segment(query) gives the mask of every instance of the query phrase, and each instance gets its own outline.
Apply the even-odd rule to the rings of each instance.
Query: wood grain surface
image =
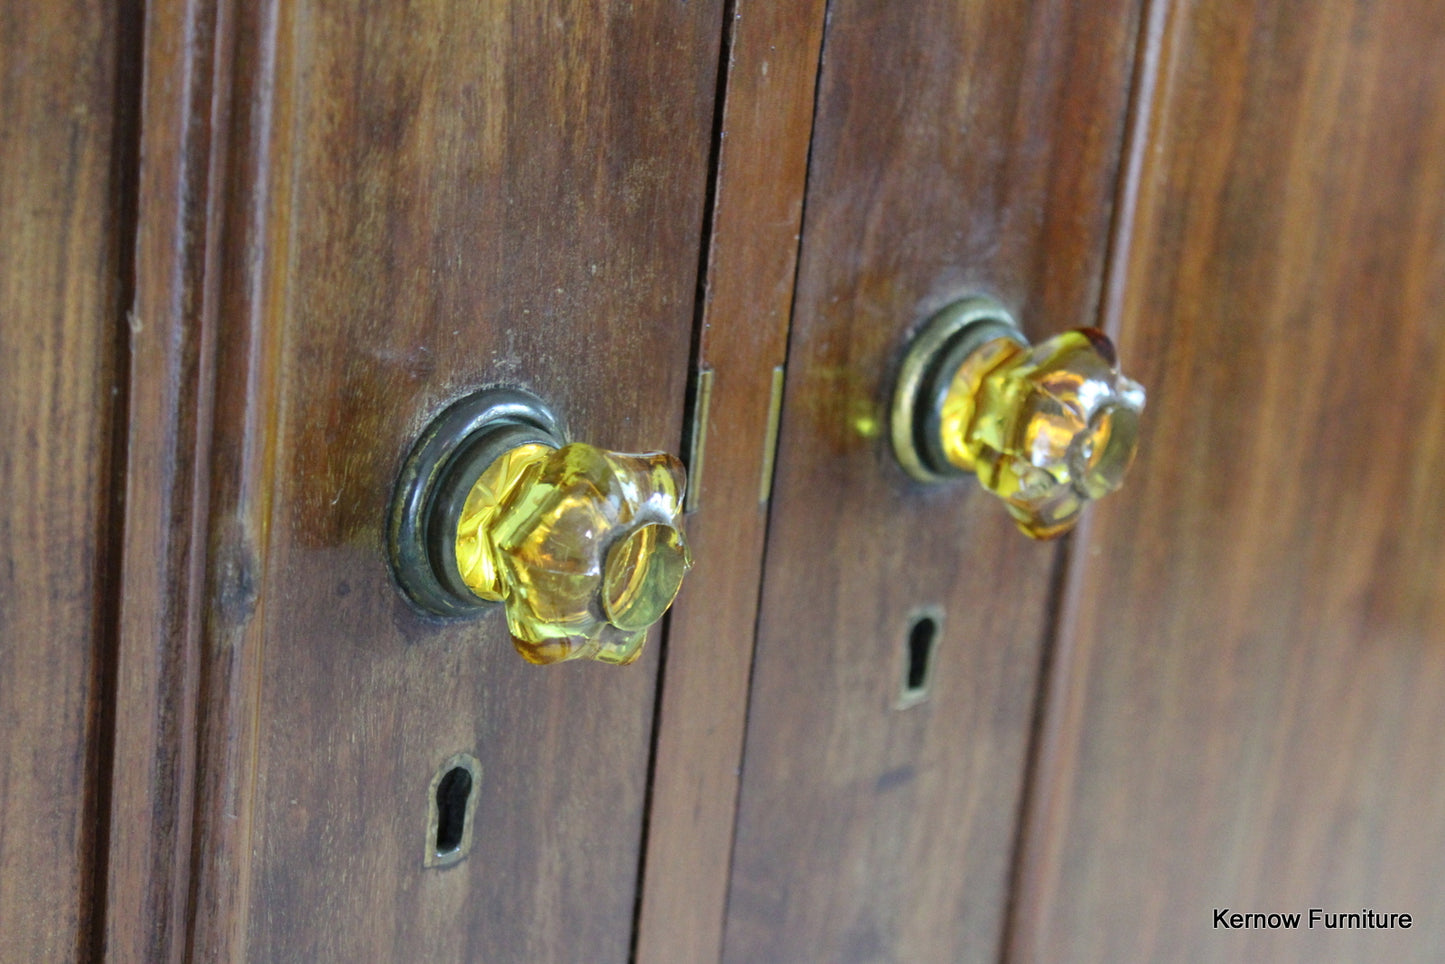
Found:
[[[1445,8],[1433,2],[1307,4],[1156,2],[1150,30],[1153,92],[1136,131],[1129,217],[1112,272],[1109,314],[1122,333],[1121,355],[1151,392],[1139,458],[1125,492],[1096,508],[1071,574],[1026,840],[1011,958],[1021,961],[1439,961],[1445,954],[1445,703],[1445,374]],[[1212,912],[1301,912],[1412,913],[1412,930],[1216,930]]]
[[[227,98],[212,95],[228,89],[217,54],[217,12],[210,0],[154,0],[146,5],[144,115],[134,256],[134,301],[129,314],[128,424],[126,429],[125,522],[121,561],[111,822],[106,901],[105,960],[177,963],[185,959],[189,918],[201,628],[203,618],[207,498],[216,322],[214,281],[217,225],[209,219],[225,177],[213,176],[212,165],[224,161]]]
[[[531,388],[563,414],[573,437],[623,451],[678,449],[691,342],[721,21],[718,3],[639,9],[467,2],[369,6],[307,1],[222,7],[216,69],[235,108],[222,129],[226,154],[214,167],[213,315],[207,315],[215,357],[201,641],[190,958],[206,960],[625,961],[632,939],[657,656],[623,670],[598,664],[531,667],[514,653],[500,614],[448,624],[420,615],[398,594],[386,565],[382,526],[402,458],[429,419],[453,399],[487,384]],[[452,867],[425,868],[429,787],[442,762],[462,751],[481,760],[473,851]]]
[[[114,533],[119,525],[113,475],[115,419],[125,404],[121,394],[123,199],[133,161],[131,88],[120,82],[123,68],[134,68],[132,34],[120,21],[134,12],[128,5],[18,0],[0,10],[0,272],[0,644],[0,961],[74,961],[93,957],[98,861],[105,848],[105,802],[109,776],[105,694],[112,640]]]
[[[1031,543],[1015,530],[1002,506],[970,484],[930,489],[909,482],[893,461],[884,436],[893,371],[911,328],[944,304],[977,289],[991,292],[1015,309],[1034,336],[1096,320],[1137,27],[1136,4],[888,3],[834,0],[825,33],[776,485],[774,490],[725,943],[725,961],[984,961],[999,956],[1014,836],[1058,547]],[[910,619],[928,608],[942,614],[931,695],[918,706],[897,710]]]
[[[698,563],[669,619],[658,719],[636,957],[643,964],[716,961],[720,956],[767,515],[760,477],[766,469],[773,371],[785,362],[824,8],[822,0],[781,4],[739,0],[730,6],[724,100],[715,148],[717,155],[705,284],[695,367],[714,373],[701,466],[692,465],[698,507],[686,524]]]

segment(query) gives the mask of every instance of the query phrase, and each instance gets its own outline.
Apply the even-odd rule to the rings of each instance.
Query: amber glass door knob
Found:
[[[1011,315],[997,300],[977,295],[947,306],[921,328],[905,352],[893,398],[890,429],[894,451],[905,472],[922,482],[939,483],[973,473],[984,488],[1002,498],[1019,527],[1032,538],[1049,539],[1071,530],[1087,503],[1119,488],[1135,454],[1144,388],[1120,373],[1115,348],[1099,329],[1072,329],[1033,346],[1028,342]]]
[[[680,461],[667,453],[622,454],[567,440],[559,422],[538,398],[517,390],[490,390],[460,400],[435,419],[412,450],[398,483],[389,521],[392,567],[401,588],[416,605],[438,616],[469,617],[501,603],[517,650],[532,663],[549,663],[583,657],[622,665],[636,658],[650,628],[674,600],[692,559],[680,525],[685,474]]]

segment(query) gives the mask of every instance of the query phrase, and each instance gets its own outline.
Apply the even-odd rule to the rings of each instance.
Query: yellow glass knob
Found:
[[[517,650],[532,663],[551,663],[580,657],[621,664],[635,660],[650,628],[671,605],[693,560],[680,526],[686,477],[680,461],[665,453],[628,455],[567,441],[558,420],[534,396],[515,390],[489,390],[457,402],[430,425],[406,461],[393,503],[389,530],[393,570],[403,591],[419,608],[441,616],[469,616],[501,603]]]
[[[974,473],[985,488],[1002,498],[1019,527],[1032,538],[1050,539],[1070,530],[1087,503],[1119,488],[1134,456],[1145,395],[1143,387],[1120,373],[1114,347],[1097,329],[1075,329],[1030,346],[1002,307],[990,299],[972,298],[948,308],[927,325],[905,359],[894,409],[894,443],[901,462],[917,478],[935,482],[956,474]]]
[[[530,661],[544,664],[581,657],[622,664],[636,659],[648,630],[673,602],[692,559],[679,525],[685,476],[680,462],[669,454],[622,455],[575,442],[555,450],[539,443],[520,446],[503,453],[480,475],[467,496],[457,526],[455,555],[463,583],[482,600],[505,602],[508,624],[519,652]]]

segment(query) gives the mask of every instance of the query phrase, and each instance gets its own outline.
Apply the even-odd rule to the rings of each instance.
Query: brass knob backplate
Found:
[[[647,633],[675,598],[692,558],[680,526],[685,475],[679,460],[665,453],[622,454],[567,440],[559,420],[535,396],[516,390],[497,389],[478,393],[452,405],[428,427],[408,458],[397,487],[390,518],[391,561],[398,583],[413,603],[434,615],[468,617],[503,604],[516,648],[529,661],[546,664],[580,657],[624,664],[637,658]]]
[[[1003,305],[986,296],[974,296],[949,305],[924,325],[907,348],[894,392],[890,428],[894,452],[905,472],[919,481],[938,483],[972,473],[986,489],[1003,499],[1019,527],[1032,538],[1050,539],[1071,529],[1087,503],[1119,488],[1134,457],[1144,389],[1120,373],[1115,350],[1107,337],[1095,328],[1073,329],[1031,346]]]

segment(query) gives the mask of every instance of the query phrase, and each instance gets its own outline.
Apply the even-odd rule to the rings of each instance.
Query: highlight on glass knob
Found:
[[[1092,328],[1074,329],[1031,346],[1008,311],[988,296],[972,296],[944,308],[922,328],[907,349],[894,392],[890,428],[894,451],[903,469],[919,481],[942,482],[973,472],[983,487],[1002,498],[1021,530],[1035,539],[1050,539],[1071,530],[1086,504],[1117,489],[1133,459],[1145,393],[1141,386],[1120,373],[1114,346],[1102,332]]]
[[[498,389],[472,395],[449,407],[425,431],[406,462],[393,501],[389,526],[391,563],[399,585],[415,604],[436,615],[467,617],[503,603],[513,640],[522,657],[539,664],[584,657],[622,665],[638,657],[648,629],[671,606],[692,559],[680,525],[686,473],[677,458],[665,453],[621,454],[566,440],[558,421],[539,399],[521,391]]]

